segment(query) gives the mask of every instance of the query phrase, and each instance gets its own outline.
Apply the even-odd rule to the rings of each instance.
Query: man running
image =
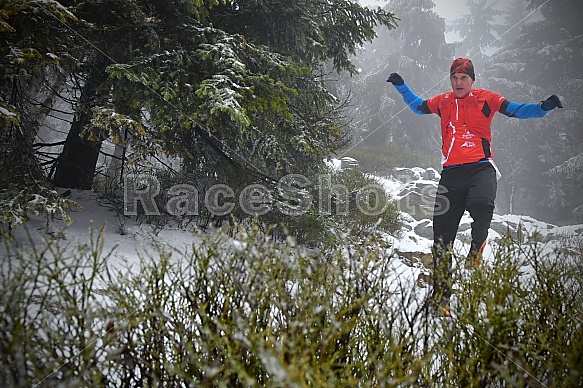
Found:
[[[551,109],[563,107],[560,100],[555,94],[540,103],[519,103],[511,102],[499,94],[488,90],[474,89],[475,75],[473,64],[469,58],[457,58],[452,63],[450,69],[450,78],[452,91],[424,100],[411,91],[399,74],[393,72],[386,81],[393,84],[411,110],[417,114],[437,114],[441,119],[442,147],[442,162],[443,167],[435,200],[433,219],[434,244],[432,248],[434,267],[434,299],[449,316],[449,301],[451,294],[451,252],[461,218],[466,209],[472,217],[471,234],[472,239],[468,259],[473,265],[478,265],[484,249],[493,213],[497,187],[497,170],[494,164],[491,143],[491,123],[495,113],[499,112],[509,117],[524,119],[544,117]]]

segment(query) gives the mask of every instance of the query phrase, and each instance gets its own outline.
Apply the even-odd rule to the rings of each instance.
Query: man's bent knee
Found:
[[[466,203],[466,208],[470,213],[473,218],[479,217],[485,215],[489,215],[493,214],[494,206],[495,208],[494,202],[491,198],[485,197],[475,197],[473,198],[469,198]]]

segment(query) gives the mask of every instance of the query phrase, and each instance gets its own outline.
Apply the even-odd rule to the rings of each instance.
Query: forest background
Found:
[[[475,87],[494,90],[514,102],[537,102],[557,93],[566,103],[566,109],[544,120],[517,120],[496,115],[492,124],[494,158],[502,174],[498,183],[497,212],[501,214],[522,214],[560,224],[581,222],[581,203],[577,198],[581,190],[581,119],[582,67],[578,63],[582,53],[581,28],[577,26],[583,7],[573,2],[533,2],[517,1],[504,5],[489,1],[441,2],[441,11],[459,17],[446,23],[436,12],[432,2],[417,1],[409,2],[390,2],[390,8],[401,20],[396,30],[381,30],[378,37],[357,56],[357,65],[362,71],[348,83],[354,99],[350,116],[354,118],[355,147],[346,153],[366,164],[368,169],[380,171],[396,163],[379,160],[389,154],[402,155],[401,166],[420,165],[438,167],[439,159],[440,135],[437,118],[412,115],[404,106],[399,96],[382,82],[390,72],[398,72],[417,94],[427,99],[450,89],[447,73],[451,58],[462,56],[471,57],[477,71]]]

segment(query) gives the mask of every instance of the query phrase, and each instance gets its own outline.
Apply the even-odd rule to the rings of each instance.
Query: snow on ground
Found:
[[[170,246],[178,249],[195,246],[198,238],[193,231],[167,226],[155,231],[147,224],[139,224],[134,220],[118,216],[96,192],[73,190],[69,198],[83,207],[71,212],[72,223],[66,227],[63,221],[55,219],[47,223],[45,218],[32,218],[25,227],[15,227],[14,234],[16,243],[23,246],[27,244],[27,232],[35,242],[44,240],[63,230],[59,241],[70,247],[90,243],[92,230],[94,237],[103,226],[105,234],[104,252],[111,252],[108,265],[133,268],[139,263],[139,257],[156,256],[155,245]],[[402,210],[403,229],[400,237],[386,236],[399,256],[393,260],[394,274],[404,280],[414,282],[423,273],[427,273],[430,266],[430,256],[432,241],[432,224],[430,215],[415,218]],[[495,215],[489,232],[488,241],[484,254],[485,263],[492,261],[497,246],[496,242],[508,230],[514,239],[525,242],[527,237],[537,231],[541,243],[550,252],[562,243],[559,237],[564,236],[581,241],[583,233],[583,225],[558,226],[539,221],[528,216],[510,215]],[[393,199],[401,200],[413,193],[420,193],[432,199],[430,187],[436,187],[440,174],[433,169],[411,168],[396,169],[393,177],[377,177]],[[462,219],[454,248],[460,257],[468,253],[472,218],[466,213]],[[342,161],[332,159],[329,163],[334,169],[342,168]]]
[[[432,237],[432,228],[431,213],[435,194],[440,175],[435,169],[431,168],[426,169],[416,167],[412,168],[397,168],[391,176],[377,178],[396,202],[403,214],[405,235],[397,243],[403,249],[430,252]],[[535,234],[538,241],[551,251],[567,239],[580,242],[583,240],[583,224],[564,226],[553,225],[533,218],[529,216],[508,214],[503,215],[494,214],[484,254],[486,261],[490,260],[496,248],[496,242],[508,233],[517,241],[524,242]],[[473,221],[467,211],[460,221],[457,238],[454,245],[454,249],[458,254],[463,255],[469,251],[469,243],[471,239],[471,225]],[[413,213],[415,217],[408,215]]]
[[[63,238],[71,245],[90,242],[90,229],[97,233],[103,226],[106,234],[104,250],[112,253],[111,258],[121,262],[134,263],[138,254],[146,254],[154,252],[154,244],[168,245],[177,248],[191,245],[197,241],[193,231],[166,226],[160,230],[155,231],[147,224],[139,224],[134,220],[118,216],[96,192],[72,190],[70,199],[81,205],[82,209],[76,209],[71,213],[72,223],[64,229]],[[395,249],[403,252],[430,253],[432,242],[431,206],[439,178],[439,174],[434,168],[397,168],[391,177],[376,177],[393,199],[397,201],[404,224],[400,238],[389,237]],[[559,226],[539,221],[529,216],[495,214],[492,223],[485,252],[486,262],[492,257],[497,242],[505,233],[510,232],[513,238],[525,242],[526,238],[536,232],[540,241],[547,244],[551,249],[557,245],[553,242],[563,235],[573,239],[580,239],[583,234],[583,225]],[[58,220],[51,221],[48,226],[45,218],[32,218],[26,226],[34,241],[45,238],[47,234],[53,234],[66,225]],[[467,211],[461,220],[454,248],[461,256],[469,251],[472,220]],[[332,159],[326,162],[334,169],[339,169],[357,162],[353,159]],[[15,230],[16,241],[23,244],[27,238],[25,230],[20,227]],[[420,204],[423,209],[413,209]]]
[[[60,235],[57,241],[68,249],[84,244],[88,244],[95,239],[102,228],[105,234],[103,249],[104,254],[111,252],[108,264],[130,269],[138,264],[140,256],[156,255],[155,244],[176,247],[190,246],[197,241],[192,231],[169,227],[165,227],[156,233],[149,225],[138,223],[132,219],[121,217],[101,199],[98,193],[87,190],[72,190],[69,199],[80,205],[81,209],[73,209],[70,214],[72,222],[68,225],[60,219],[56,218],[47,223],[45,217],[32,217],[28,223],[23,226],[19,226],[14,229],[14,240],[17,245],[25,247],[32,241],[36,243],[48,241],[54,236]]]

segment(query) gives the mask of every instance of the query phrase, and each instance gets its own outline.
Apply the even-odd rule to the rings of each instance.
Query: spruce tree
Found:
[[[106,139],[126,146],[134,161],[166,156],[182,159],[183,173],[193,175],[195,179],[209,177],[222,182],[237,178],[242,184],[276,179],[290,172],[305,172],[323,167],[323,158],[344,143],[346,134],[338,114],[339,102],[327,89],[320,72],[326,62],[330,62],[336,71],[355,72],[349,57],[359,45],[375,36],[374,27],[381,24],[394,28],[393,15],[379,9],[373,11],[346,0],[294,3],[279,1],[264,3],[222,0],[214,2],[164,2],[74,1],[50,2],[52,6],[72,21],[54,19],[50,13],[43,14],[51,23],[38,19],[35,12],[22,12],[22,3],[11,2],[3,8],[2,16],[16,14],[24,20],[14,28],[17,34],[28,34],[35,22],[49,26],[39,44],[41,50],[55,44],[64,49],[60,57],[71,59],[74,64],[63,83],[72,90],[71,110],[74,117],[60,157],[52,165],[54,183],[59,186],[84,189],[91,188],[102,143]],[[19,113],[17,104],[12,104],[8,113],[1,116],[11,124]],[[7,65],[8,72],[18,73],[24,69],[15,61]],[[57,28],[67,33],[54,34],[53,29]],[[285,31],[280,28],[282,20],[287,22]]]
[[[466,3],[469,9],[469,13],[462,17],[453,21],[449,30],[457,32],[463,40],[461,50],[457,56],[469,57],[475,60],[481,60],[487,58],[487,52],[492,49],[499,46],[502,43],[497,39],[496,32],[498,25],[496,21],[496,17],[501,15],[501,11],[493,7],[497,3],[491,3],[487,0],[468,0]]]
[[[435,165],[439,164],[440,134],[435,117],[425,117],[416,115],[409,111],[403,103],[402,98],[385,82],[391,72],[396,72],[402,75],[405,81],[416,93],[424,98],[428,98],[443,92],[447,85],[449,66],[455,54],[456,44],[448,44],[445,40],[445,20],[434,11],[435,4],[430,0],[421,0],[409,1],[399,0],[390,3],[391,9],[399,19],[399,28],[392,30],[379,28],[378,37],[371,43],[364,46],[357,56],[357,64],[362,71],[350,81],[350,89],[352,100],[348,115],[354,115],[352,124],[354,132],[353,148],[348,154],[366,154],[368,149],[384,158],[392,159],[393,162],[377,162],[374,169],[384,170],[391,164],[401,166],[407,163],[411,165]]]
[[[545,99],[552,94],[559,95],[565,108],[557,110],[541,120],[519,122],[515,119],[497,118],[503,123],[494,125],[494,147],[501,146],[496,158],[504,176],[500,179],[499,201],[503,204],[511,195],[514,200],[513,211],[560,224],[583,221],[581,210],[581,161],[583,135],[579,124],[583,118],[575,103],[581,99],[581,86],[583,70],[581,46],[583,31],[580,21],[583,16],[583,8],[573,1],[566,0],[547,2],[529,1],[529,12],[540,12],[543,19],[522,25],[521,33],[514,41],[497,52],[484,66],[484,76],[485,86],[499,92],[513,102],[535,102]]]
[[[65,76],[73,70],[75,62],[70,54],[74,45],[66,23],[75,23],[76,17],[57,2],[20,1],[4,1],[0,7],[0,117],[0,204],[0,226],[0,234],[4,226],[16,225],[26,221],[30,214],[47,214],[63,213],[71,204],[61,198],[52,188],[43,173],[43,168],[34,151],[35,141],[40,127],[50,111],[57,91],[61,89]]]

